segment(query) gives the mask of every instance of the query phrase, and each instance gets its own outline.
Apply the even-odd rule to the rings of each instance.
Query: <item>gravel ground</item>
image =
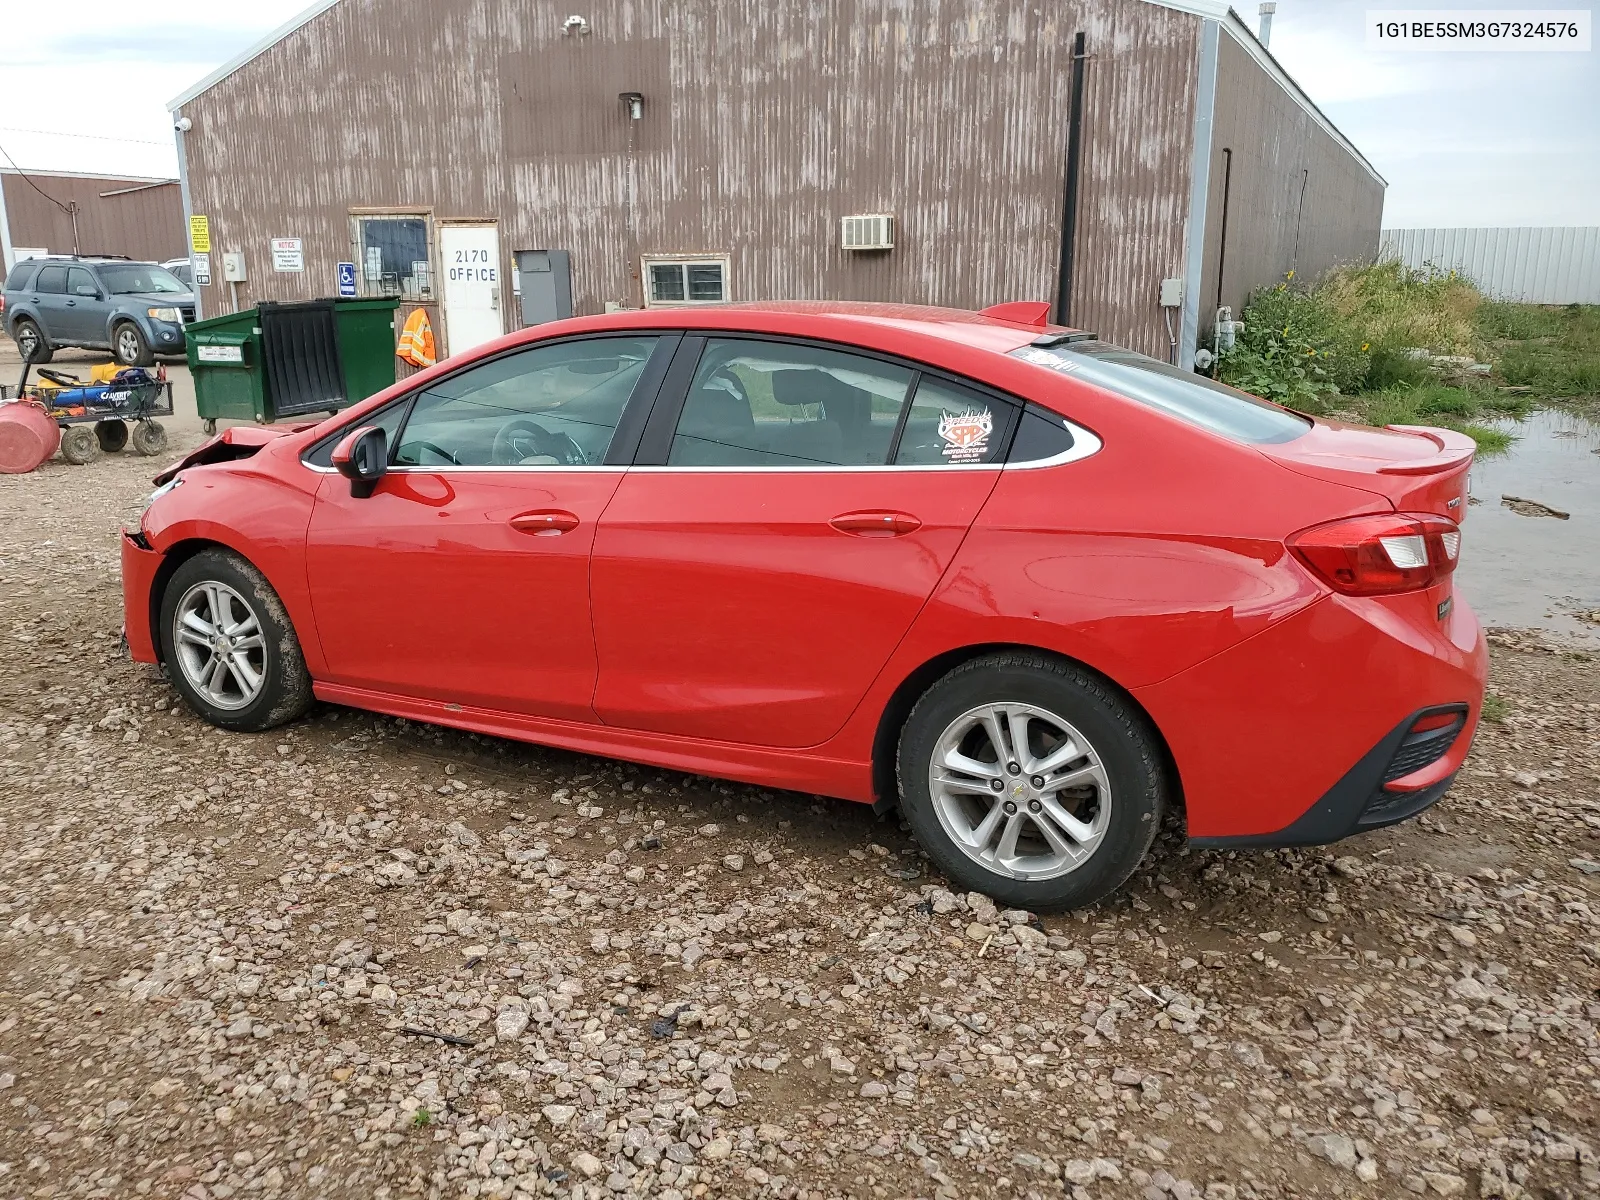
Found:
[[[856,806],[541,750],[323,706],[295,725],[256,738],[216,732],[180,707],[159,673],[120,654],[116,529],[147,492],[152,461],[116,458],[0,479],[0,795],[0,1197],[586,1197],[1363,1196],[1572,1197],[1597,1194],[1600,1097],[1600,674],[1591,660],[1529,634],[1494,637],[1494,714],[1454,792],[1419,822],[1327,849],[1252,853],[1190,852],[1171,828],[1125,893],[1095,910],[1041,920],[946,890],[898,827]]]

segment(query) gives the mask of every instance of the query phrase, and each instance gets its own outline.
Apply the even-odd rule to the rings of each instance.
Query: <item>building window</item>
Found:
[[[435,299],[434,278],[431,263],[431,231],[427,215],[386,214],[354,217],[358,277],[362,294],[369,296],[398,296],[407,301],[425,302]]]
[[[710,258],[648,257],[644,259],[647,307],[669,307],[721,303],[727,300],[727,258]]]

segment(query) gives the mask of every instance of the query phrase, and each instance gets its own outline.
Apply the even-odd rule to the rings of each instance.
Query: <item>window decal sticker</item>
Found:
[[[946,443],[941,452],[950,462],[971,462],[981,460],[987,451],[989,438],[993,431],[993,415],[986,409],[972,408],[958,413],[942,412],[938,428],[939,437]]]
[[[1065,373],[1070,372],[1078,365],[1062,356],[1043,349],[1028,347],[1015,352],[1015,356],[1032,363]]]

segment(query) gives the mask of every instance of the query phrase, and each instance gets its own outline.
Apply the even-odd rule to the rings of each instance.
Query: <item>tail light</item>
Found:
[[[1286,542],[1298,560],[1336,591],[1350,595],[1384,595],[1424,589],[1444,580],[1455,570],[1460,548],[1460,529],[1453,520],[1430,514],[1389,514],[1354,517],[1316,526],[1291,536]]]

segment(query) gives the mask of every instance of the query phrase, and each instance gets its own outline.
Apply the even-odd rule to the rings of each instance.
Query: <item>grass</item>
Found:
[[[1492,692],[1487,692],[1482,703],[1481,715],[1482,720],[1497,724],[1503,723],[1512,706],[1510,702]]]
[[[412,1122],[415,1127],[422,1128],[429,1126],[432,1120],[432,1114],[427,1108],[421,1107],[415,1111]]]
[[[1485,455],[1506,450],[1516,434],[1500,425],[1551,403],[1600,417],[1600,306],[1545,306],[1489,301],[1464,277],[1432,269],[1412,270],[1394,261],[1337,270],[1308,289],[1290,279],[1255,294],[1244,314],[1245,329],[1237,348],[1218,362],[1219,379],[1318,416],[1330,414],[1372,425],[1419,424],[1449,427],[1471,435]],[[1429,355],[1464,355],[1492,366],[1490,375],[1471,374],[1429,362]]]

